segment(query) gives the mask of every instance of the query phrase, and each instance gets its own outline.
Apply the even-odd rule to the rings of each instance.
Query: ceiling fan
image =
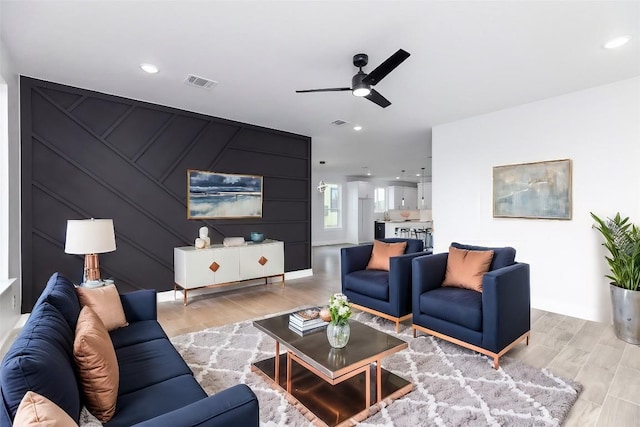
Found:
[[[353,58],[353,64],[360,69],[352,78],[352,87],[331,88],[319,89],[297,90],[296,93],[321,92],[351,91],[354,96],[363,97],[373,102],[383,108],[388,107],[392,103],[371,87],[378,83],[405,60],[411,55],[402,49],[400,49],[392,55],[376,68],[368,74],[361,69],[368,64],[368,55],[363,53],[356,54]]]

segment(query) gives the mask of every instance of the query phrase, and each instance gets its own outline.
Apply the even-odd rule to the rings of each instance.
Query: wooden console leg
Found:
[[[184,292],[183,305],[186,306],[187,304],[187,290],[186,288],[182,291]]]

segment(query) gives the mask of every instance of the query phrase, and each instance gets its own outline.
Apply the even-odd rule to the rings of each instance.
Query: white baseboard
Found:
[[[303,270],[300,270],[288,272],[285,273],[285,280],[289,280],[296,279],[313,276],[313,270],[311,269],[307,269]]]
[[[314,247],[321,246],[326,246],[335,245],[348,244],[348,242],[346,242],[343,240],[335,240],[333,241],[326,241],[316,242],[312,242],[312,246]]]

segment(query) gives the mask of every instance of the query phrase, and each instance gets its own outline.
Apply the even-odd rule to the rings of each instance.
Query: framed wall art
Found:
[[[262,218],[263,182],[263,176],[232,174],[195,170],[187,170],[188,189],[187,202],[187,219],[219,219],[242,218]]]
[[[499,166],[493,167],[493,216],[497,218],[514,218],[555,219],[570,220],[572,213],[572,180],[571,159],[565,159],[532,163]]]

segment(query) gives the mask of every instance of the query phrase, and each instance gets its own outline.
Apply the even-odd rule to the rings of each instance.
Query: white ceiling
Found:
[[[20,74],[301,134],[312,136],[314,169],[324,174],[361,175],[368,166],[375,178],[392,179],[405,169],[407,180],[425,166],[429,175],[431,126],[457,120],[640,75],[640,2],[636,1],[308,1],[0,1],[1,37],[16,70]],[[375,88],[394,104],[385,109],[345,92],[296,94],[295,89],[348,86],[355,71],[351,61],[356,52],[369,54],[368,72],[401,47],[412,55]],[[220,82],[210,91],[186,86],[182,83],[189,72]],[[630,43],[615,51],[601,47],[609,38],[624,34],[635,36]],[[137,65],[143,62],[153,63],[161,69],[157,75],[146,75]],[[365,128],[357,133],[349,126],[335,127],[330,123],[338,118]],[[319,169],[318,160],[328,161]]]

